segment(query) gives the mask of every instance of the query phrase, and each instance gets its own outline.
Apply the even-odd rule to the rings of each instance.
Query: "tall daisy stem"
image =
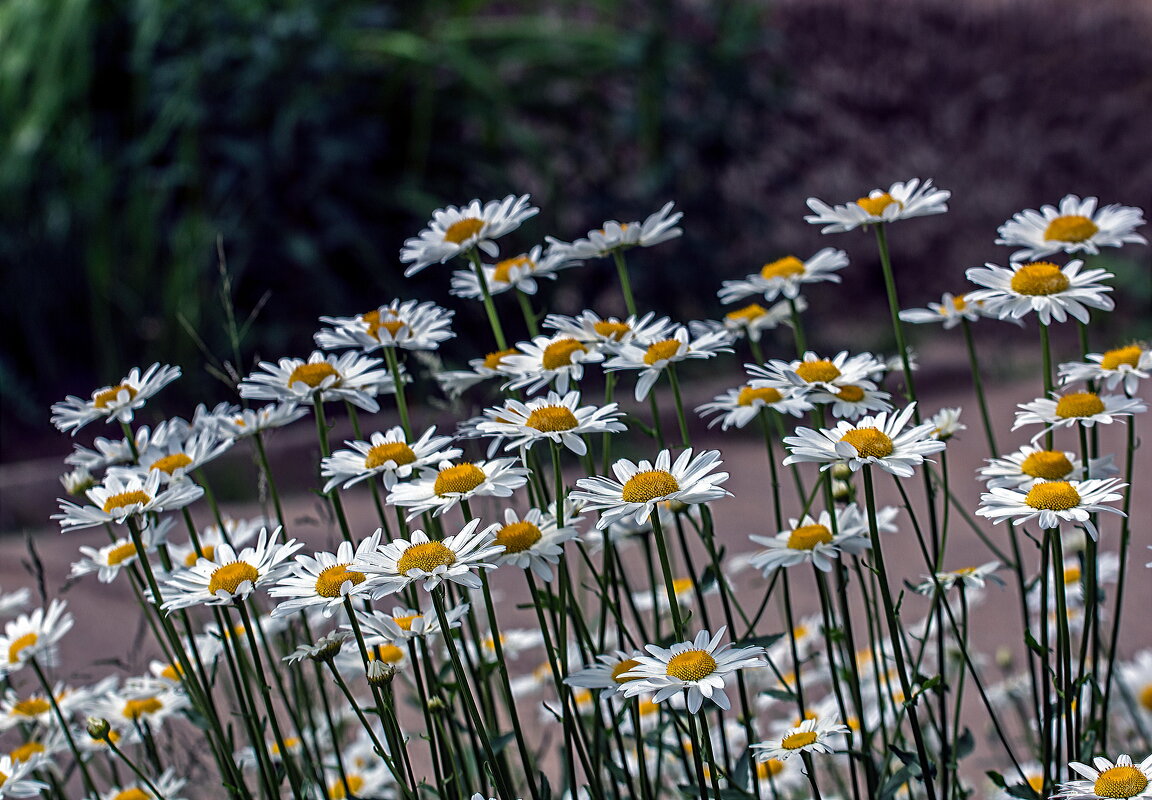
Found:
[[[275,510],[278,522],[281,527],[281,542],[286,541],[287,533],[283,508],[276,485],[272,475],[270,464],[261,432],[257,432],[252,436],[265,482]]]
[[[514,289],[529,335],[534,338],[539,335],[539,328],[536,313],[532,307],[531,299],[529,295],[518,289]]]
[[[1134,454],[1136,443],[1136,415],[1128,419],[1125,477],[1126,488],[1122,507],[1124,513],[1121,524],[1118,571],[1115,593],[1116,602],[1107,652],[1108,660],[1108,671],[1103,696],[1103,708],[1107,714],[1112,689],[1121,625],[1121,616],[1126,581],[1127,565],[1131,541],[1131,518],[1130,513],[1133,490],[1132,483],[1134,471]],[[1101,733],[1101,750],[1106,749],[1108,728],[1105,724]]]
[[[400,417],[402,427],[408,440],[412,441],[412,433],[403,378],[400,368],[399,359],[395,347],[384,347],[385,358],[392,376],[398,413]]]
[[[803,324],[801,318],[800,311],[795,298],[788,298],[790,310],[794,340],[798,358],[802,358],[807,349],[807,344]]]
[[[132,771],[149,789],[156,800],[164,800],[164,796],[147,776],[112,740],[107,731],[102,739],[111,751],[123,761]]]
[[[61,730],[72,753],[86,791],[90,797],[97,798],[98,794],[87,766],[72,736],[70,727],[59,706],[54,692],[36,658],[32,657],[28,662],[33,669],[50,704]]]
[[[973,335],[971,329],[971,325],[967,318],[962,318],[962,323],[969,360],[971,374],[984,429],[991,455],[996,457],[999,453],[988,409]]]
[[[654,536],[657,546],[668,601],[676,639],[681,641],[685,638],[683,618],[676,595],[670,557],[664,531],[660,519],[659,509],[654,507],[650,518],[652,522]],[[722,576],[718,579],[723,580]]]
[[[899,316],[900,306],[889,251],[884,223],[879,223],[872,226],[875,232],[888,300],[892,326],[901,362],[908,401],[915,401],[917,396],[903,327]],[[920,415],[918,405],[914,413],[915,423],[920,424]]]
[[[629,314],[633,316],[637,316],[637,309],[633,295],[627,268],[622,252],[618,249],[613,251],[613,256],[626,308]]]
[[[488,285],[477,248],[473,246],[468,255],[479,285],[485,310],[497,345],[497,349],[502,351],[508,349],[505,337]]]
[[[667,371],[673,394],[674,403],[682,442],[682,446],[686,448],[691,446],[691,442],[684,410],[680,387],[675,364],[671,363],[668,366]]]

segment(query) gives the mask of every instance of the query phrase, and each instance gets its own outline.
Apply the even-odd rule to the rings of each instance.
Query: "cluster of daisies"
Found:
[[[625,254],[681,237],[681,214],[669,203],[642,221],[608,221],[572,242],[550,237],[517,253],[502,241],[538,213],[527,195],[440,209],[399,254],[407,275],[454,261],[450,294],[483,305],[494,344],[445,367],[455,313],[434,303],[399,299],[354,315],[321,317],[311,354],[261,363],[237,384],[237,399],[144,426],[135,417],[181,370],[159,364],[52,407],[53,424],[72,435],[101,419],[119,430],[72,449],[57,521],[65,532],[102,528],[108,543],[81,546],[70,577],[111,584],[137,598],[153,640],[146,672],[75,687],[51,677],[67,671],[57,652],[74,619],[58,599],[27,614],[28,590],[0,595],[0,613],[17,615],[0,636],[0,736],[15,738],[0,760],[0,797],[177,800],[210,777],[216,796],[314,798],[544,798],[562,784],[568,796],[841,797],[966,795],[979,789],[959,763],[988,723],[973,721],[964,691],[974,686],[986,718],[996,720],[1000,699],[1018,713],[1020,734],[998,726],[990,745],[1007,765],[988,793],[1086,798],[1152,796],[1152,759],[1078,760],[1100,741],[1152,750],[1152,650],[1119,657],[1119,604],[1133,538],[1147,535],[1130,527],[1133,436],[1123,457],[1101,452],[1097,426],[1131,423],[1152,370],[1152,349],[1136,341],[1051,367],[1048,326],[1113,309],[1107,270],[1084,266],[1102,248],[1144,243],[1140,210],[1074,198],[1013,216],[995,243],[1016,248],[1008,263],[967,270],[974,288],[912,310],[891,306],[897,353],[809,350],[803,319],[818,284],[839,284],[850,255],[832,247],[777,258],[719,288],[722,317],[683,323],[636,306]],[[949,489],[946,450],[966,426],[957,406],[926,410],[914,392],[916,362],[900,323],[969,328],[981,320],[1034,321],[1044,349],[1044,396],[1019,405],[1012,453],[999,451],[987,412],[981,416],[992,456],[978,475],[988,488],[973,516]],[[696,418],[735,436],[752,427],[769,456],[760,518],[736,533],[715,524],[714,511],[730,495],[720,451],[695,447],[681,380],[694,364],[742,353],[740,382],[694,409]],[[808,220],[827,234],[874,230],[895,303],[886,225],[947,212],[948,191],[914,179],[836,206],[811,198]],[[294,423],[315,426],[320,454],[316,488],[330,515],[326,543],[284,510],[266,440]],[[969,611],[991,586],[1017,589],[1030,646],[1011,657],[1029,664],[996,683],[968,640]],[[605,258],[616,268],[625,313],[547,314],[542,283]],[[212,463],[240,445],[255,459],[265,517],[231,520],[211,492]],[[436,405],[410,391],[425,370],[461,420],[418,426]],[[960,537],[986,545],[994,560],[954,569],[946,546]],[[923,555],[922,574],[892,572],[884,556],[893,547]],[[349,524],[345,502],[375,509],[379,523],[361,531]],[[879,505],[878,484],[901,492],[902,507]],[[179,744],[193,734],[204,743],[196,760]],[[342,445],[329,440],[335,420],[352,431]],[[925,596],[926,610],[901,595],[903,585]]]

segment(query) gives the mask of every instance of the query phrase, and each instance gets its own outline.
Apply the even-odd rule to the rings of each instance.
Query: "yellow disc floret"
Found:
[[[259,578],[259,573],[256,568],[247,562],[235,561],[219,567],[212,573],[208,587],[208,592],[213,595],[222,590],[231,595],[235,594],[242,583],[247,582],[254,584]]]
[[[371,447],[365,459],[365,469],[372,469],[382,466],[390,461],[399,467],[416,462],[416,456],[412,449],[405,442],[386,442]]]
[[[192,458],[185,453],[181,452],[165,456],[157,460],[151,464],[150,469],[155,470],[160,470],[171,476],[178,469],[188,467],[192,463]]]
[[[621,677],[626,673],[636,668],[640,663],[634,659],[625,659],[616,664],[611,671],[611,679],[618,684],[622,684],[639,679],[635,677]]]
[[[885,434],[876,428],[872,427],[865,427],[848,431],[841,437],[840,441],[846,442],[853,447],[861,458],[883,458],[893,454],[893,441]]]
[[[152,501],[152,496],[141,490],[134,490],[113,495],[107,498],[101,509],[106,513],[112,513],[115,509],[122,508],[136,504],[146,505]]]
[[[685,681],[697,681],[701,680],[714,672],[717,666],[717,662],[710,653],[702,650],[689,650],[671,657],[666,668],[666,675]]]
[[[761,401],[767,404],[773,404],[778,402],[784,398],[777,389],[770,387],[755,388],[751,386],[744,386],[739,391],[737,398],[737,405],[742,406],[749,406],[757,401]]]
[[[840,400],[851,403],[857,403],[861,401],[865,398],[865,392],[861,387],[849,384],[841,387],[835,394]]]
[[[1078,506],[1081,501],[1080,493],[1066,481],[1050,481],[1036,484],[1028,493],[1024,502],[1033,509],[1058,511],[1067,510]]]
[[[1083,242],[1089,239],[1099,231],[1099,227],[1089,218],[1081,215],[1066,215],[1057,217],[1050,222],[1045,230],[1044,239],[1048,241],[1057,241],[1073,243]]]
[[[565,338],[554,342],[545,347],[542,357],[542,365],[544,369],[555,370],[571,364],[573,354],[587,352],[585,345],[575,339]]]
[[[841,372],[831,361],[824,359],[803,361],[795,369],[796,374],[808,383],[823,382],[829,382],[840,376]]]
[[[767,280],[778,278],[787,278],[805,274],[804,263],[797,257],[790,255],[763,265],[760,271],[760,276]]]
[[[487,354],[484,359],[483,366],[488,369],[498,370],[504,358],[515,355],[519,352],[514,347],[509,349],[492,352]]]
[[[1033,452],[1022,461],[1020,469],[1023,473],[1032,477],[1047,480],[1060,480],[1068,476],[1073,471],[1073,465],[1064,452],[1047,450]]]
[[[8,664],[14,664],[19,662],[20,654],[23,650],[36,644],[38,640],[38,635],[34,632],[29,632],[11,641],[9,645],[8,654]]]
[[[903,208],[903,203],[893,198],[890,193],[885,192],[874,195],[857,199],[856,203],[869,214],[877,217],[881,216],[886,208],[894,203]]]
[[[322,570],[317,577],[315,584],[315,592],[322,597],[334,598],[342,596],[341,589],[344,584],[350,581],[354,586],[364,582],[366,577],[363,573],[348,569],[349,564],[336,564]]]
[[[432,541],[424,543],[410,545],[397,561],[397,572],[403,576],[413,569],[418,569],[426,573],[432,573],[438,566],[452,566],[456,561],[456,553],[440,542]]]
[[[798,750],[804,747],[814,744],[818,739],[818,734],[813,731],[799,731],[787,735],[782,740],[781,747],[788,750]]]
[[[559,432],[573,429],[577,427],[579,423],[576,417],[570,409],[564,406],[545,406],[532,411],[525,422],[527,426],[543,432]]]
[[[1113,798],[1131,798],[1140,794],[1149,786],[1149,779],[1141,770],[1133,766],[1115,766],[1101,772],[1095,781],[1093,791],[1098,797]]]
[[[447,242],[458,245],[477,235],[483,228],[485,224],[483,220],[473,217],[469,217],[457,221],[453,223],[445,230],[444,239]]]
[[[624,322],[606,321],[598,321],[593,324],[593,328],[596,333],[603,338],[615,341],[621,341],[631,330],[630,326]]]
[[[111,548],[107,555],[106,559],[108,566],[116,566],[133,557],[137,554],[136,545],[130,541]]]
[[[146,715],[154,714],[162,710],[165,706],[156,696],[136,699],[129,699],[122,710],[122,714],[127,718],[136,720]]]
[[[129,403],[137,394],[137,390],[127,383],[98,392],[94,396],[93,403],[96,408],[106,408],[112,403],[117,401],[120,392],[127,392]]]
[[[818,524],[813,524],[798,527],[790,533],[786,544],[790,549],[801,550],[812,550],[818,545],[832,543],[833,537],[831,532],[826,526]]]
[[[522,275],[526,272],[531,272],[535,270],[535,262],[525,255],[521,255],[516,257],[498,262],[495,266],[493,280],[500,283],[510,283],[513,270]]]
[[[1105,412],[1105,405],[1096,393],[1086,392],[1068,394],[1061,397],[1057,402],[1055,412],[1058,417],[1065,418],[1080,418],[1093,416]]]
[[[653,365],[660,361],[669,359],[675,356],[679,353],[681,343],[678,339],[670,338],[653,343],[647,349],[643,358],[646,365]]]
[[[625,502],[636,503],[644,503],[664,497],[681,490],[677,480],[671,473],[661,470],[650,470],[639,472],[633,476],[623,485],[622,498]]]
[[[752,303],[746,306],[728,313],[724,316],[726,320],[735,324],[750,324],[761,317],[765,316],[768,312],[763,306],[757,303]]]
[[[542,538],[542,533],[537,525],[525,520],[506,525],[500,529],[496,535],[495,544],[504,546],[506,554],[518,553],[529,549]]]
[[[475,489],[483,483],[486,477],[485,473],[478,467],[471,463],[465,463],[443,469],[438,474],[434,484],[434,491],[436,495],[443,497],[451,493],[463,494]]]
[[[1022,265],[1014,274],[1010,283],[1012,290],[1018,294],[1030,296],[1045,296],[1059,293],[1067,290],[1070,285],[1070,280],[1057,265],[1050,262],[1033,262]]]
[[[1100,365],[1103,370],[1118,370],[1123,364],[1136,369],[1143,351],[1140,345],[1130,345],[1125,347],[1106,351],[1103,355]]]
[[[51,709],[51,704],[45,697],[33,696],[23,700],[17,701],[12,707],[12,712],[17,715],[29,717],[34,717],[48,713]]]
[[[335,377],[335,381],[332,385],[337,387],[340,383],[340,374],[333,365],[326,361],[301,364],[294,369],[288,379],[287,384],[289,388],[299,381],[305,383],[308,387],[315,388],[319,387],[326,378]]]

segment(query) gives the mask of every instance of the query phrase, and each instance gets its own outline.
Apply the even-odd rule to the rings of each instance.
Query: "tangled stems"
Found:
[[[105,721],[100,721],[105,723],[104,735],[100,737],[94,737],[105,743],[107,747],[127,765],[132,771],[148,788],[156,800],[164,800],[164,796],[147,776],[114,742],[111,737]]]

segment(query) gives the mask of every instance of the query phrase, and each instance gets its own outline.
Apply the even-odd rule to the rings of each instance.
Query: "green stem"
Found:
[[[164,796],[146,775],[135,764],[123,751],[119,749],[107,733],[103,738],[103,740],[110,750],[118,756],[148,788],[157,800],[164,800]]]
[[[669,553],[665,536],[660,519],[659,508],[653,507],[651,516],[654,538],[656,542],[668,601],[676,639],[682,641],[685,637],[684,625],[674,586],[674,581]],[[724,580],[721,575],[718,580]]]
[[[504,333],[490,293],[477,248],[473,247],[468,254],[478,281],[486,313],[497,345],[497,349],[501,351],[508,349]]]
[[[990,451],[990,455],[994,457],[999,454],[987,404],[974,340],[969,320],[963,317],[962,324],[969,360],[971,374],[986,437]]]
[[[893,330],[903,370],[907,397],[909,401],[915,401],[917,397],[914,384],[914,380],[902,324],[899,316],[900,306],[889,251],[884,222],[873,225],[875,232],[885,284]],[[920,413],[918,405],[914,413],[916,425],[920,423]]]
[[[807,350],[806,338],[799,309],[795,298],[788,299],[791,314],[792,326],[796,350],[798,358],[803,358],[804,354]]]
[[[673,396],[682,442],[682,447],[691,447],[691,442],[689,433],[675,364],[669,363],[667,369],[670,384],[672,388]]]
[[[534,338],[539,335],[539,329],[536,314],[532,307],[530,296],[518,289],[514,289],[529,335]]]
[[[36,658],[32,657],[28,662],[33,669],[53,710],[55,716],[79,770],[87,793],[91,798],[97,798],[98,794],[86,764],[71,734],[71,729],[58,704],[56,696]]]
[[[412,440],[412,430],[410,422],[402,373],[401,373],[398,355],[394,347],[385,347],[384,351],[387,364],[392,375],[398,412],[400,417],[402,426],[408,441]]]
[[[613,251],[613,256],[626,308],[629,314],[632,316],[637,316],[637,309],[633,295],[627,268],[622,252],[618,249]]]

